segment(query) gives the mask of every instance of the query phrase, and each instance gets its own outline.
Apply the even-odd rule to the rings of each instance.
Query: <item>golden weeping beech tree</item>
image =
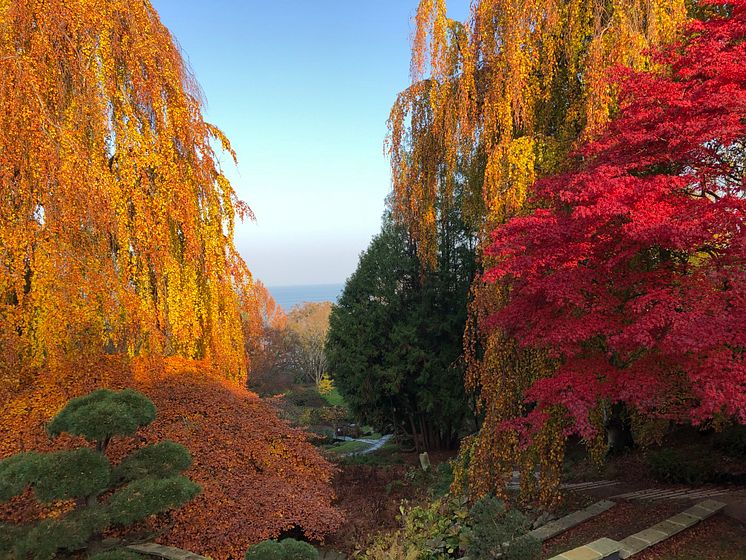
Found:
[[[684,0],[472,0],[470,21],[465,25],[447,18],[446,0],[421,0],[416,15],[412,63],[413,85],[400,94],[391,112],[387,148],[392,167],[395,212],[409,227],[424,261],[434,266],[440,222],[450,208],[458,208],[471,227],[485,235],[497,225],[526,210],[527,193],[536,178],[560,170],[566,155],[580,138],[594,135],[606,123],[614,109],[614,93],[606,77],[609,68],[622,64],[642,70],[652,63],[647,53],[650,48],[673,40],[687,17]],[[562,427],[558,420],[544,426],[529,449],[522,448],[515,433],[497,429],[503,420],[515,417],[523,405],[523,392],[533,380],[551,371],[552,363],[539,353],[518,349],[498,331],[485,336],[482,321],[500,307],[505,295],[501,287],[475,283],[466,335],[467,387],[476,392],[485,419],[480,434],[464,443],[463,456],[470,458],[467,471],[460,477],[476,495],[504,488],[502,483],[516,465],[528,472],[541,471],[539,485],[533,476],[523,476],[525,496],[534,496],[539,487],[544,502],[554,501],[563,449]]]
[[[250,215],[250,209],[239,201],[216,161],[215,145],[232,154],[228,141],[219,130],[202,120],[199,90],[168,30],[163,26],[149,1],[99,0],[0,0],[0,317],[0,380],[13,385],[23,381],[19,372],[57,363],[81,352],[177,355],[212,361],[230,378],[239,379],[246,369],[241,320],[241,305],[251,307],[251,276],[233,246],[234,215]]]

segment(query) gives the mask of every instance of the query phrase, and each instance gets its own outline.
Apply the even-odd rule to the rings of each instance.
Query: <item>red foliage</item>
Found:
[[[141,391],[154,401],[158,411],[157,420],[136,438],[115,440],[109,450],[113,460],[118,460],[137,446],[169,439],[185,445],[193,456],[193,465],[185,474],[202,486],[203,491],[195,500],[168,516],[154,520],[155,529],[164,532],[158,541],[187,549],[216,559],[242,558],[248,545],[299,527],[311,539],[321,539],[340,525],[341,515],[331,504],[334,497],[330,483],[334,468],[320,456],[308,442],[304,433],[290,428],[278,418],[273,408],[248,391],[207,372],[202,364],[180,360],[165,363],[139,362],[131,366],[117,358],[89,365],[90,375],[79,375],[63,384],[54,381],[52,386],[38,386],[0,399],[0,408],[6,411],[0,429],[0,458],[23,449],[49,450],[81,443],[65,437],[50,442],[42,428],[53,413],[35,404],[54,402],[64,403],[67,399],[99,387],[121,388],[129,386]],[[23,504],[28,510],[12,512],[16,517],[38,513],[30,500]]]
[[[744,167],[746,150],[746,1],[732,0],[726,10],[729,15],[693,24],[685,44],[673,47],[658,57],[664,72],[636,73],[620,70],[621,112],[604,135],[580,151],[576,170],[537,182],[535,203],[542,208],[496,229],[489,252],[498,264],[486,273],[487,280],[506,282],[511,288],[508,304],[492,317],[488,327],[500,326],[523,345],[546,348],[559,364],[552,376],[535,381],[525,395],[528,402],[537,404],[527,418],[517,419],[515,425],[535,426],[554,405],[561,405],[572,421],[572,430],[590,438],[595,430],[588,416],[599,401],[622,402],[645,415],[701,423],[722,415],[746,423],[746,259]]]

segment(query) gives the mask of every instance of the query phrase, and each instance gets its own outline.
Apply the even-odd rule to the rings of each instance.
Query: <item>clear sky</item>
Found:
[[[389,166],[382,152],[388,114],[398,92],[408,85],[412,19],[418,0],[151,0],[162,20],[179,42],[204,91],[207,102],[206,118],[227,133],[239,158],[238,167],[224,157],[224,167],[240,198],[249,203],[258,220],[237,227],[236,245],[256,277],[270,286],[343,282],[355,269],[359,255],[379,228],[385,197],[390,189]],[[463,21],[468,13],[468,0],[449,0],[449,16]]]

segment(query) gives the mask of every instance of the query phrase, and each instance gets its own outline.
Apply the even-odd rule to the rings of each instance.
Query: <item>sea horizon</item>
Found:
[[[328,301],[336,303],[344,288],[344,282],[338,283],[308,284],[266,286],[270,293],[277,303],[287,312],[297,305],[313,302],[314,303]]]

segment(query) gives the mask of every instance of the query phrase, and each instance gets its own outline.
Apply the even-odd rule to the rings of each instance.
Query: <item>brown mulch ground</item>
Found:
[[[334,485],[337,496],[336,504],[345,514],[347,519],[340,529],[326,540],[325,547],[347,553],[352,553],[359,547],[364,547],[377,532],[398,529],[399,506],[402,500],[417,500],[422,490],[403,482],[406,472],[410,467],[406,465],[373,466],[369,465],[347,465],[340,467],[340,471],[335,478]]]

